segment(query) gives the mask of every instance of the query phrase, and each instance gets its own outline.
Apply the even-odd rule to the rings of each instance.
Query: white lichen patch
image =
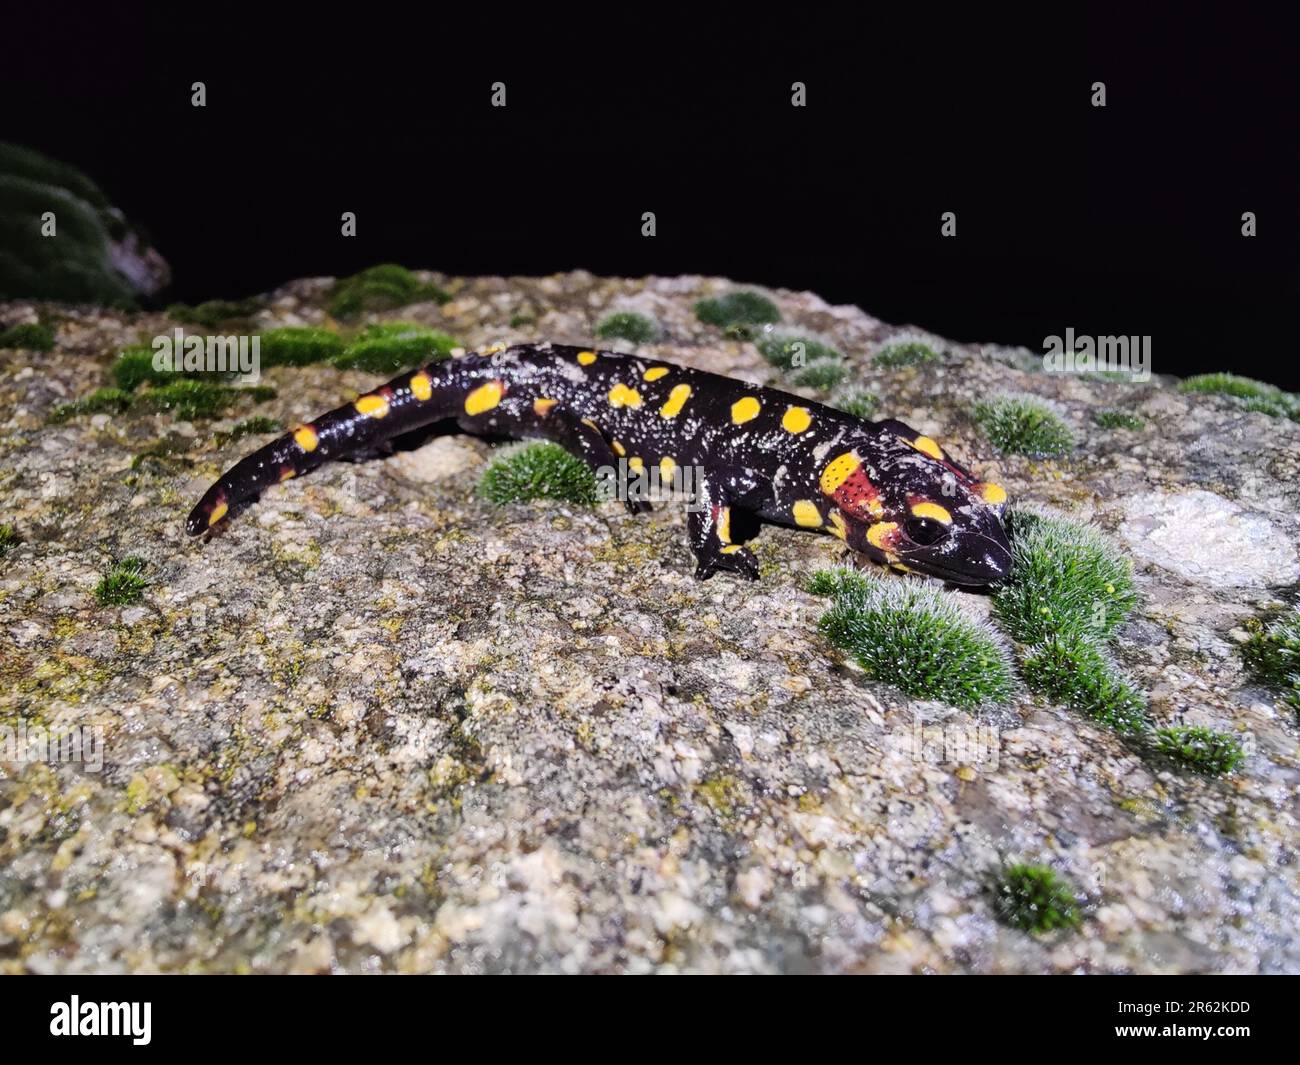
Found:
[[[1120,533],[1137,555],[1188,580],[1216,587],[1261,587],[1288,584],[1300,579],[1300,560],[1288,534],[1274,523],[1217,494],[1202,490],[1192,490],[1174,494],[1162,493],[1136,497],[1129,502]]]

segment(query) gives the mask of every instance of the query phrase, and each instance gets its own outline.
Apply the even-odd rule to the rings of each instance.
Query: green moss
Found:
[[[874,357],[874,365],[881,368],[890,369],[908,366],[919,366],[939,362],[941,357],[928,345],[919,341],[909,341],[890,344],[881,349]]]
[[[143,559],[136,556],[127,556],[112,567],[95,588],[95,596],[102,606],[133,604],[139,600],[147,583],[142,574],[146,564]]]
[[[1065,455],[1074,447],[1073,434],[1063,420],[1043,403],[1031,397],[1004,395],[976,404],[973,410],[974,416],[995,448],[1004,453],[1014,453],[1039,458]]]
[[[839,351],[810,337],[785,335],[779,336],[764,336],[755,343],[761,356],[771,364],[783,370],[800,369],[820,360],[829,359],[839,361],[842,357]]]
[[[1178,386],[1181,392],[1215,394],[1232,398],[1242,409],[1264,413],[1276,417],[1285,417],[1300,421],[1300,397],[1265,382],[1224,372],[1218,372],[1191,376],[1181,381]]]
[[[1233,772],[1245,761],[1245,754],[1239,741],[1230,734],[1199,726],[1173,726],[1158,728],[1151,736],[1151,747],[1157,755],[1204,775],[1215,776]]]
[[[780,312],[772,301],[758,293],[747,291],[736,291],[717,298],[698,301],[695,306],[696,317],[703,323],[719,327],[758,325],[780,322],[781,318]]]
[[[1144,427],[1145,421],[1141,416],[1119,409],[1109,408],[1100,410],[1094,413],[1093,420],[1098,427],[1105,429],[1119,429],[1138,430]]]
[[[658,337],[659,329],[655,322],[643,315],[633,312],[616,312],[603,319],[597,327],[595,335],[601,339],[622,339],[634,344],[649,343]]]
[[[132,396],[123,390],[112,388],[100,388],[79,400],[72,403],[59,405],[51,412],[50,421],[57,423],[79,415],[98,413],[119,413],[127,409],[132,404]]]
[[[230,432],[230,439],[234,440],[246,436],[281,432],[283,428],[280,422],[275,419],[265,416],[253,416],[240,421],[233,426]]]
[[[1118,670],[1090,635],[1077,629],[1070,629],[1053,634],[1031,649],[1022,665],[1022,675],[1030,688],[1122,733],[1137,735],[1147,730],[1146,700]]]
[[[836,360],[827,358],[812,362],[794,373],[791,380],[798,387],[820,390],[829,390],[839,385],[845,378],[847,370],[844,364]]]
[[[857,389],[845,393],[832,401],[832,405],[836,408],[862,420],[870,420],[879,407],[880,403],[879,397],[869,391]]]
[[[1000,871],[994,886],[994,909],[999,920],[1022,931],[1044,933],[1059,929],[1073,929],[1079,925],[1081,917],[1076,896],[1067,881],[1048,867],[1028,864],[1014,864]]]
[[[327,329],[316,327],[284,327],[260,333],[259,347],[262,366],[288,365],[299,366],[322,362],[341,355],[345,346],[341,336]]]
[[[395,264],[381,264],[336,282],[329,294],[328,310],[333,317],[348,318],[363,312],[389,310],[415,303],[433,300],[443,304],[452,298],[435,285],[423,283],[410,270]]]
[[[1012,544],[1013,565],[1007,580],[994,592],[995,613],[1012,637],[1023,644],[1036,644],[1055,633],[1071,627],[1101,640],[1108,639],[1133,610],[1138,599],[1132,575],[1132,563],[1094,527],[1057,516],[1012,509],[1005,518]]]
[[[254,393],[255,389],[241,390],[230,389],[214,383],[188,379],[140,392],[136,401],[139,406],[147,410],[170,411],[180,420],[215,417],[222,413],[245,392]]]
[[[503,448],[488,464],[479,482],[479,492],[485,498],[498,505],[548,498],[583,505],[594,505],[597,500],[597,486],[594,474],[584,462],[558,445],[546,441]]]
[[[254,297],[237,300],[209,300],[194,306],[182,303],[176,303],[167,307],[166,312],[169,317],[187,324],[199,325],[208,328],[215,328],[227,321],[245,319],[257,313],[262,307],[261,301]]]
[[[1016,687],[1009,655],[992,631],[957,608],[936,589],[915,582],[866,577],[856,573],[834,570],[814,576],[811,586],[832,595],[834,603],[818,624],[831,643],[852,654],[867,675],[918,698],[937,699],[963,708],[1006,703]]]
[[[176,374],[171,370],[162,371],[156,370],[153,364],[154,352],[151,347],[143,345],[134,345],[123,350],[119,356],[110,366],[109,372],[118,388],[129,392],[134,390],[143,383],[164,383],[176,380]]]
[[[1242,649],[1243,657],[1249,671],[1258,682],[1279,692],[1284,703],[1300,714],[1300,609],[1294,608],[1252,636]]]
[[[528,314],[516,314],[511,317],[509,324],[510,328],[517,329],[535,325],[535,316]]]
[[[332,362],[338,367],[376,373],[392,374],[446,358],[458,344],[453,338],[417,323],[389,322],[370,325]]]
[[[19,323],[0,332],[0,348],[20,348],[45,352],[52,349],[55,341],[54,331],[48,326],[40,323]]]
[[[4,555],[13,547],[17,545],[20,541],[15,528],[12,524],[6,523],[0,523],[0,556]]]

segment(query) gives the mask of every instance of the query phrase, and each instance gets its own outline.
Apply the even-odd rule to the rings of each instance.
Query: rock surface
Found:
[[[290,425],[336,405],[377,378],[320,366],[268,370],[279,397],[213,422],[181,423],[166,414],[91,415],[51,425],[50,410],[103,384],[115,351],[175,327],[164,315],[62,309],[55,352],[0,351],[0,522],[13,523],[21,541],[0,558],[0,725],[102,728],[105,765],[0,762],[0,967],[8,971],[506,971],[1271,972],[1300,969],[1296,720],[1245,679],[1232,641],[1248,617],[1293,593],[1300,514],[1300,426],[1175,389],[1167,377],[1141,384],[1043,371],[1028,352],[931,340],[945,361],[922,369],[873,370],[867,355],[899,332],[854,308],[777,290],[785,330],[821,336],[851,357],[854,379],[883,397],[882,411],[932,435],[1013,496],[1097,521],[1135,556],[1143,603],[1116,648],[1161,723],[1180,718],[1242,735],[1250,755],[1239,774],[1213,781],[1148,765],[1106,729],[1026,694],[1008,712],[973,717],[871,684],[817,635],[824,603],[801,590],[809,572],[841,558],[838,540],[766,528],[757,542],[762,582],[694,581],[679,507],[633,519],[616,503],[588,512],[550,503],[494,509],[473,494],[488,445],[450,436],[387,459],[331,466],[276,489],[208,542],[187,541],[180,526],[190,505],[222,469],[266,438],[213,439],[254,410]],[[586,343],[609,311],[640,310],[665,327],[653,356],[776,384],[754,347],[695,321],[693,301],[733,286],[703,277],[618,281],[577,273],[538,279],[435,279],[455,297],[380,316],[423,321],[477,348],[502,339]],[[1037,938],[995,922],[987,882],[1002,861],[1052,864],[1088,895],[1080,931]],[[999,391],[1029,392],[1057,403],[1081,440],[1072,458],[1048,463],[995,455],[968,416],[971,400]],[[978,720],[995,730],[996,750],[960,761],[916,754],[920,720],[957,730]],[[271,295],[257,325],[321,324],[324,280],[296,282]],[[112,560],[141,555],[149,584],[137,605],[103,608],[92,591]],[[1117,405],[1145,417],[1140,430],[1099,430],[1091,413]],[[36,306],[7,303],[0,323],[35,318]],[[951,592],[969,610],[985,612],[985,598]]]

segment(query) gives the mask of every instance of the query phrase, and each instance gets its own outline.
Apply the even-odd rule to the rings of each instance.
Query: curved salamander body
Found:
[[[377,389],[294,430],[237,463],[206,492],[187,519],[187,532],[199,535],[272,485],[428,424],[453,418],[466,434],[553,439],[597,468],[621,469],[639,481],[655,466],[665,485],[689,472],[688,532],[700,579],[722,569],[755,580],[758,562],[745,544],[763,521],[830,533],[878,562],[975,587],[999,580],[1009,569],[1010,554],[1001,519],[1006,494],[998,485],[980,483],[933,440],[896,421],[869,422],[791,394],[676,365],[625,354],[546,344],[521,346],[444,361],[399,376]],[[633,489],[627,501],[633,512],[649,508]]]

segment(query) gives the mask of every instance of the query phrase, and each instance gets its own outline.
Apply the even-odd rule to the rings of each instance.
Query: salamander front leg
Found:
[[[731,572],[747,580],[757,580],[759,575],[758,562],[752,551],[735,541],[755,529],[756,523],[745,498],[745,504],[738,503],[736,488],[742,489],[739,496],[748,496],[746,481],[733,485],[734,478],[725,470],[704,472],[697,478],[693,507],[688,511],[687,522],[690,545],[697,561],[696,579],[706,580],[718,571]]]

